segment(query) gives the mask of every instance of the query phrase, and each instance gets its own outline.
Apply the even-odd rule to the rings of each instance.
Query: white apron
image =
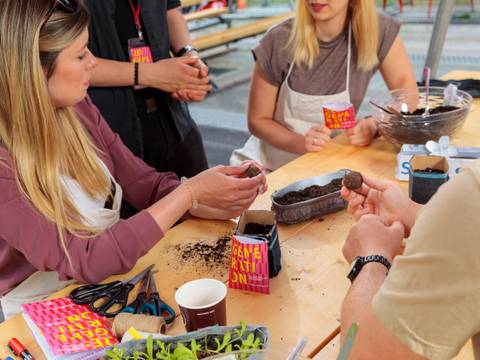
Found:
[[[286,77],[280,88],[273,119],[289,129],[299,134],[304,135],[309,131],[311,127],[324,124],[323,105],[332,102],[350,102],[349,88],[351,45],[351,24],[349,24],[348,35],[347,65],[346,74],[346,86],[345,91],[336,94],[319,96],[300,93],[291,89],[288,83],[288,79],[294,67],[294,63],[291,64]],[[238,149],[234,150],[230,159],[231,165],[238,165],[247,160],[253,160],[263,165],[267,171],[273,171],[298,157],[299,154],[289,152],[279,149],[252,135],[247,141],[242,149]]]
[[[115,194],[112,209],[108,209],[104,208],[105,198],[92,199],[85,193],[77,181],[65,176],[62,177],[63,184],[69,195],[79,211],[84,217],[86,222],[90,226],[104,230],[110,227],[118,221],[120,217],[120,209],[122,197],[122,187],[116,182],[103,161],[99,160],[102,168],[115,186]],[[58,272],[53,271],[45,272],[41,271],[37,271],[5,295],[0,300],[4,318],[6,319],[22,311],[21,304],[39,301],[74,282],[74,280],[63,281],[59,280]]]

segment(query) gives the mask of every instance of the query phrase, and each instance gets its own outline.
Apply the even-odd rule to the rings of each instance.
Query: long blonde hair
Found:
[[[66,175],[76,180],[90,197],[105,196],[110,192],[110,182],[99,163],[95,147],[71,108],[54,108],[47,86],[47,77],[55,71],[55,62],[58,54],[76,39],[88,26],[88,13],[79,1],[76,12],[70,13],[57,7],[45,23],[53,0],[10,0],[0,2],[0,139],[12,157],[12,169],[15,173],[19,188],[36,210],[56,225],[59,235],[59,240],[71,264],[71,258],[65,245],[65,231],[78,236],[90,236],[100,231],[88,226],[67,193],[61,181],[61,176]]]
[[[352,23],[352,30],[358,51],[357,68],[362,71],[367,71],[372,69],[378,62],[377,52],[378,38],[378,16],[376,11],[375,2],[372,0],[350,0],[349,11],[348,16]],[[294,62],[297,66],[309,68],[313,66],[315,58],[319,55],[320,51],[316,34],[315,21],[308,8],[307,0],[296,0],[296,12],[292,32],[287,46],[294,48]]]

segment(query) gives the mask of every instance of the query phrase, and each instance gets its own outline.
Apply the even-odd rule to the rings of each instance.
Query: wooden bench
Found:
[[[204,2],[204,0],[181,0],[181,7],[188,7],[198,5]]]
[[[293,16],[293,12],[270,17],[263,19],[238,27],[232,28],[202,36],[193,39],[193,43],[196,48],[200,50],[206,50],[218,46],[227,44],[231,42],[263,33],[273,26]]]
[[[197,20],[215,17],[217,17],[228,12],[228,8],[227,7],[223,7],[221,8],[214,8],[202,10],[190,13],[184,15],[184,17],[187,22]]]

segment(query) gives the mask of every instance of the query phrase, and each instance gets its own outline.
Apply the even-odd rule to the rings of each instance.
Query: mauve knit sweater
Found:
[[[58,271],[60,279],[75,279],[80,282],[97,283],[113,274],[126,272],[134,266],[138,258],[144,255],[157,242],[162,238],[163,232],[147,211],[144,210],[126,220],[122,219],[105,231],[92,238],[84,239],[66,233],[66,244],[73,262],[73,270],[60,244],[55,224],[43,217],[22,194],[17,185],[14,174],[10,167],[0,163],[0,295],[4,294],[38,270],[45,271]],[[74,108],[80,120],[96,145],[101,151],[99,155],[123,190],[124,199],[138,209],[144,209],[175,189],[180,184],[178,179],[174,173],[159,173],[131,153],[118,136],[110,128],[90,99],[86,98]],[[0,159],[6,159],[9,166],[11,160],[10,153],[0,145]]]

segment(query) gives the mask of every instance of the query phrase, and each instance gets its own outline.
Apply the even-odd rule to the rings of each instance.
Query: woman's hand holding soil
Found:
[[[212,208],[235,212],[242,211],[248,208],[255,199],[257,195],[265,189],[266,179],[263,173],[251,178],[245,177],[246,170],[248,167],[248,163],[238,167],[230,166],[219,166],[206,170],[187,181],[192,190],[193,196],[198,203]]]
[[[317,152],[322,150],[325,146],[331,139],[331,130],[322,124],[321,126],[312,126],[306,134],[304,138],[305,140],[305,150],[308,152]]]
[[[351,144],[357,146],[368,146],[375,137],[377,133],[377,126],[374,119],[371,117],[367,117],[358,122],[355,127],[346,131],[346,133],[349,138]]]
[[[371,214],[379,216],[386,225],[391,225],[394,221],[399,221],[405,226],[407,235],[414,224],[417,212],[422,206],[409,199],[408,195],[394,182],[377,179],[362,174],[363,180],[363,184],[361,188],[355,191],[349,190],[344,186],[341,191],[342,196],[348,203],[348,211],[353,214],[357,221],[364,215]]]

